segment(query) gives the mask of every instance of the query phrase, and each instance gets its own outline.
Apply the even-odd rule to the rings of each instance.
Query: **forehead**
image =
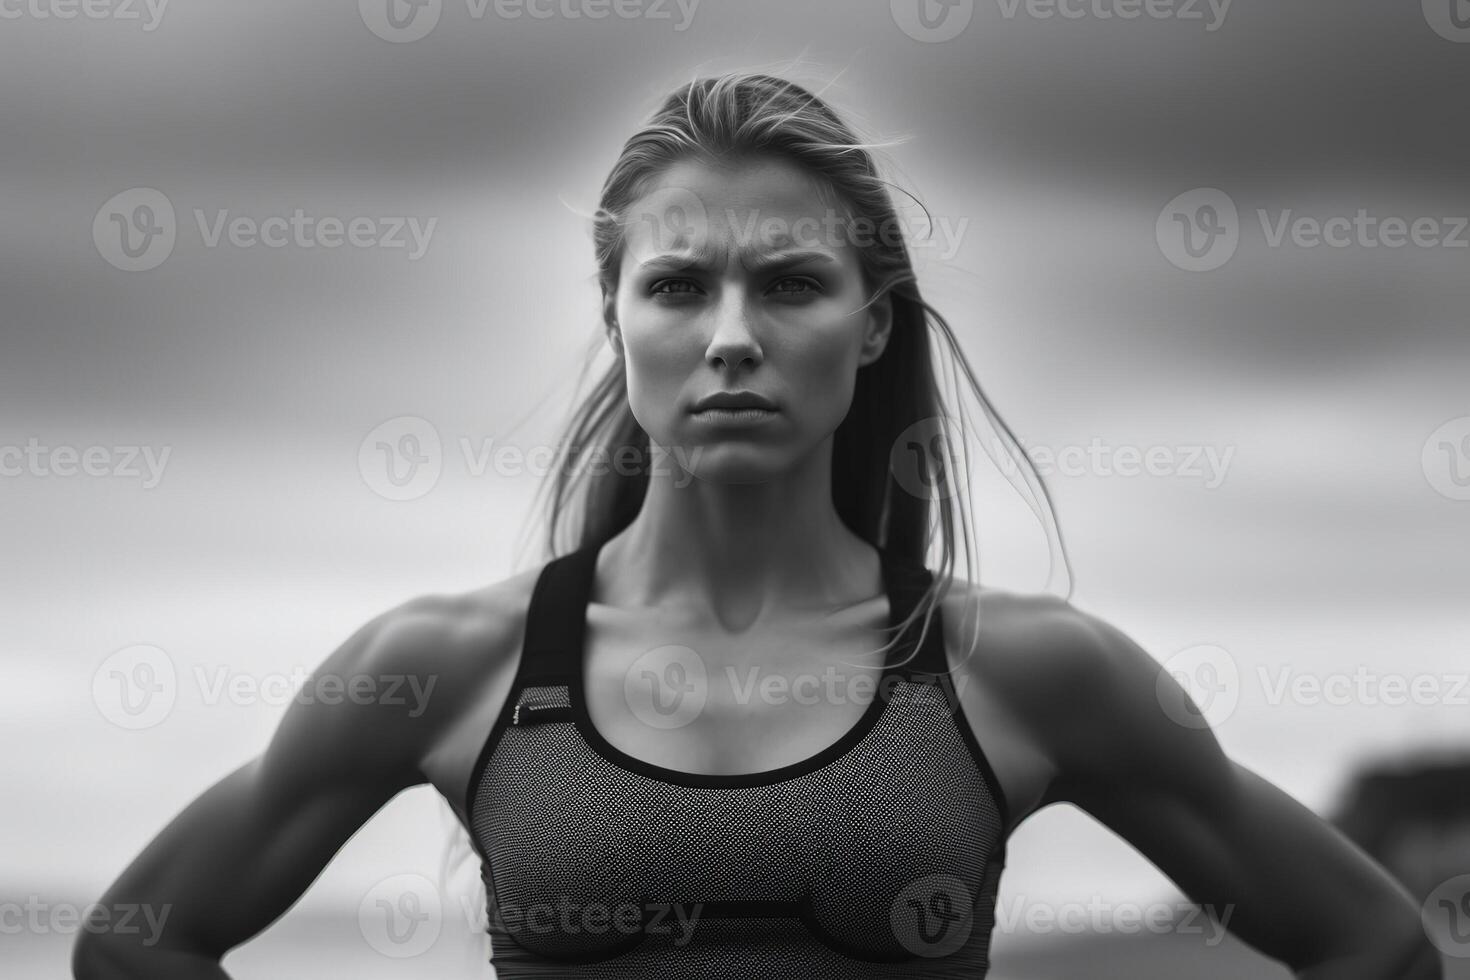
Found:
[[[635,269],[654,259],[679,257],[719,264],[735,261],[754,268],[764,258],[795,251],[824,253],[847,267],[857,268],[856,252],[843,233],[847,214],[826,184],[796,164],[778,158],[763,157],[719,163],[694,159],[681,160],[661,171],[646,184],[641,195],[630,205],[624,220],[624,269]]]

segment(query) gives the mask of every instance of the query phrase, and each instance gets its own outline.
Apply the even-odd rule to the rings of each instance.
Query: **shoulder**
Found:
[[[956,672],[993,693],[1025,727],[1061,770],[1080,767],[1097,773],[1114,765],[1108,754],[1124,757],[1138,744],[1176,730],[1161,707],[1160,684],[1174,682],[1161,674],[1161,664],[1116,625],[1060,596],[1043,593],[1020,593],[978,585],[957,578],[943,602],[945,644]]]
[[[477,589],[455,593],[425,593],[380,612],[358,631],[356,661],[362,668],[439,677],[439,683],[470,680],[473,676],[513,656],[519,647],[531,593],[543,566],[538,566]]]
[[[298,728],[314,734],[313,741],[353,743],[370,750],[383,765],[415,766],[486,684],[516,666],[529,596],[542,567],[537,567],[483,587],[459,593],[424,593],[385,609],[364,622],[329,655],[307,679],[306,696],[297,698],[283,723],[287,730]]]
[[[946,648],[952,652],[951,659],[966,668],[984,671],[988,678],[1017,694],[1048,691],[1061,682],[1071,683],[1099,681],[1116,672],[1127,657],[1125,637],[1113,626],[1062,597],[1046,593],[1023,593],[974,584],[957,577],[942,602]]]

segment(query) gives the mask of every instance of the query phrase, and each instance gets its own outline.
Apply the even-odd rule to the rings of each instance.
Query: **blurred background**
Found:
[[[416,594],[470,590],[536,564],[530,502],[589,353],[604,364],[587,215],[622,142],[669,89],[701,73],[763,67],[815,86],[870,134],[899,140],[884,162],[930,214],[906,205],[924,294],[948,318],[993,402],[1044,472],[1072,561],[1074,603],[1124,629],[1194,693],[1226,751],[1371,847],[1411,887],[1457,976],[1470,975],[1470,920],[1452,920],[1469,871],[1470,609],[1470,148],[1462,113],[1470,66],[1470,8],[1462,0],[1130,3],[1126,0],[625,0],[382,0],[256,3],[28,0],[0,9],[0,676],[6,807],[0,807],[0,889],[8,976],[64,976],[72,936],[64,912],[91,903],[165,823],[200,792],[264,748],[296,683],[364,621]],[[1058,805],[1029,818],[1012,839],[994,944],[996,977],[1288,976],[1239,942],[1196,928],[1128,929],[1127,909],[1189,908],[1175,886],[1127,844],[1076,808]],[[434,879],[449,823],[433,789],[405,791],[357,834],[284,918],[224,961],[236,976],[492,976],[473,931],[479,884],[471,866],[440,896],[442,931],[412,956],[368,936],[373,891],[408,874]],[[983,580],[1023,591],[1053,587],[1046,536],[1021,497],[981,456],[976,479]],[[403,483],[382,444],[429,459]]]

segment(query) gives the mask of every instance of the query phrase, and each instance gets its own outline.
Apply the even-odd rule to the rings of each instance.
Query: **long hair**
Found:
[[[936,336],[949,357],[952,386],[958,390],[960,372],[1011,461],[1019,458],[1034,500],[1029,501],[1067,564],[1048,491],[1009,429],[989,403],[946,320],[922,298],[887,180],[880,176],[871,151],[877,144],[864,142],[818,95],[791,81],[761,72],[738,72],[697,79],[671,93],[644,126],[628,138],[603,187],[592,230],[604,319],[598,338],[608,329],[608,298],[616,294],[630,212],[657,177],[671,165],[689,159],[727,160],[771,156],[800,166],[849,219],[862,219],[877,232],[856,243],[868,302],[891,304],[891,335],[882,356],[857,370],[851,408],[834,433],[831,466],[833,503],[840,519],[860,537],[905,562],[926,567],[937,528],[940,549],[932,581],[885,648],[921,620],[918,643],[923,641],[938,606],[953,584],[956,550],[963,543],[969,580],[977,581],[967,480],[969,438],[966,413],[949,410],[936,369]],[[642,505],[649,482],[651,444],[629,406],[624,362],[620,352],[572,414],[552,466],[537,495],[545,508],[545,559],[606,542],[632,523]],[[634,461],[634,465],[590,468],[578,465],[573,456]],[[967,658],[978,642],[979,603],[972,600],[974,618]],[[462,855],[471,853],[468,838],[451,815]]]

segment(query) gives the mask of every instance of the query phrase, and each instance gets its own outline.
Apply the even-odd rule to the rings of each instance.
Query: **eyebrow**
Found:
[[[839,265],[838,260],[828,252],[808,250],[780,252],[764,254],[746,254],[741,261],[744,268],[748,271],[756,273],[808,263]],[[640,271],[674,271],[686,269],[713,260],[712,250],[706,249],[698,252],[688,251],[663,253],[642,261],[639,265]]]

